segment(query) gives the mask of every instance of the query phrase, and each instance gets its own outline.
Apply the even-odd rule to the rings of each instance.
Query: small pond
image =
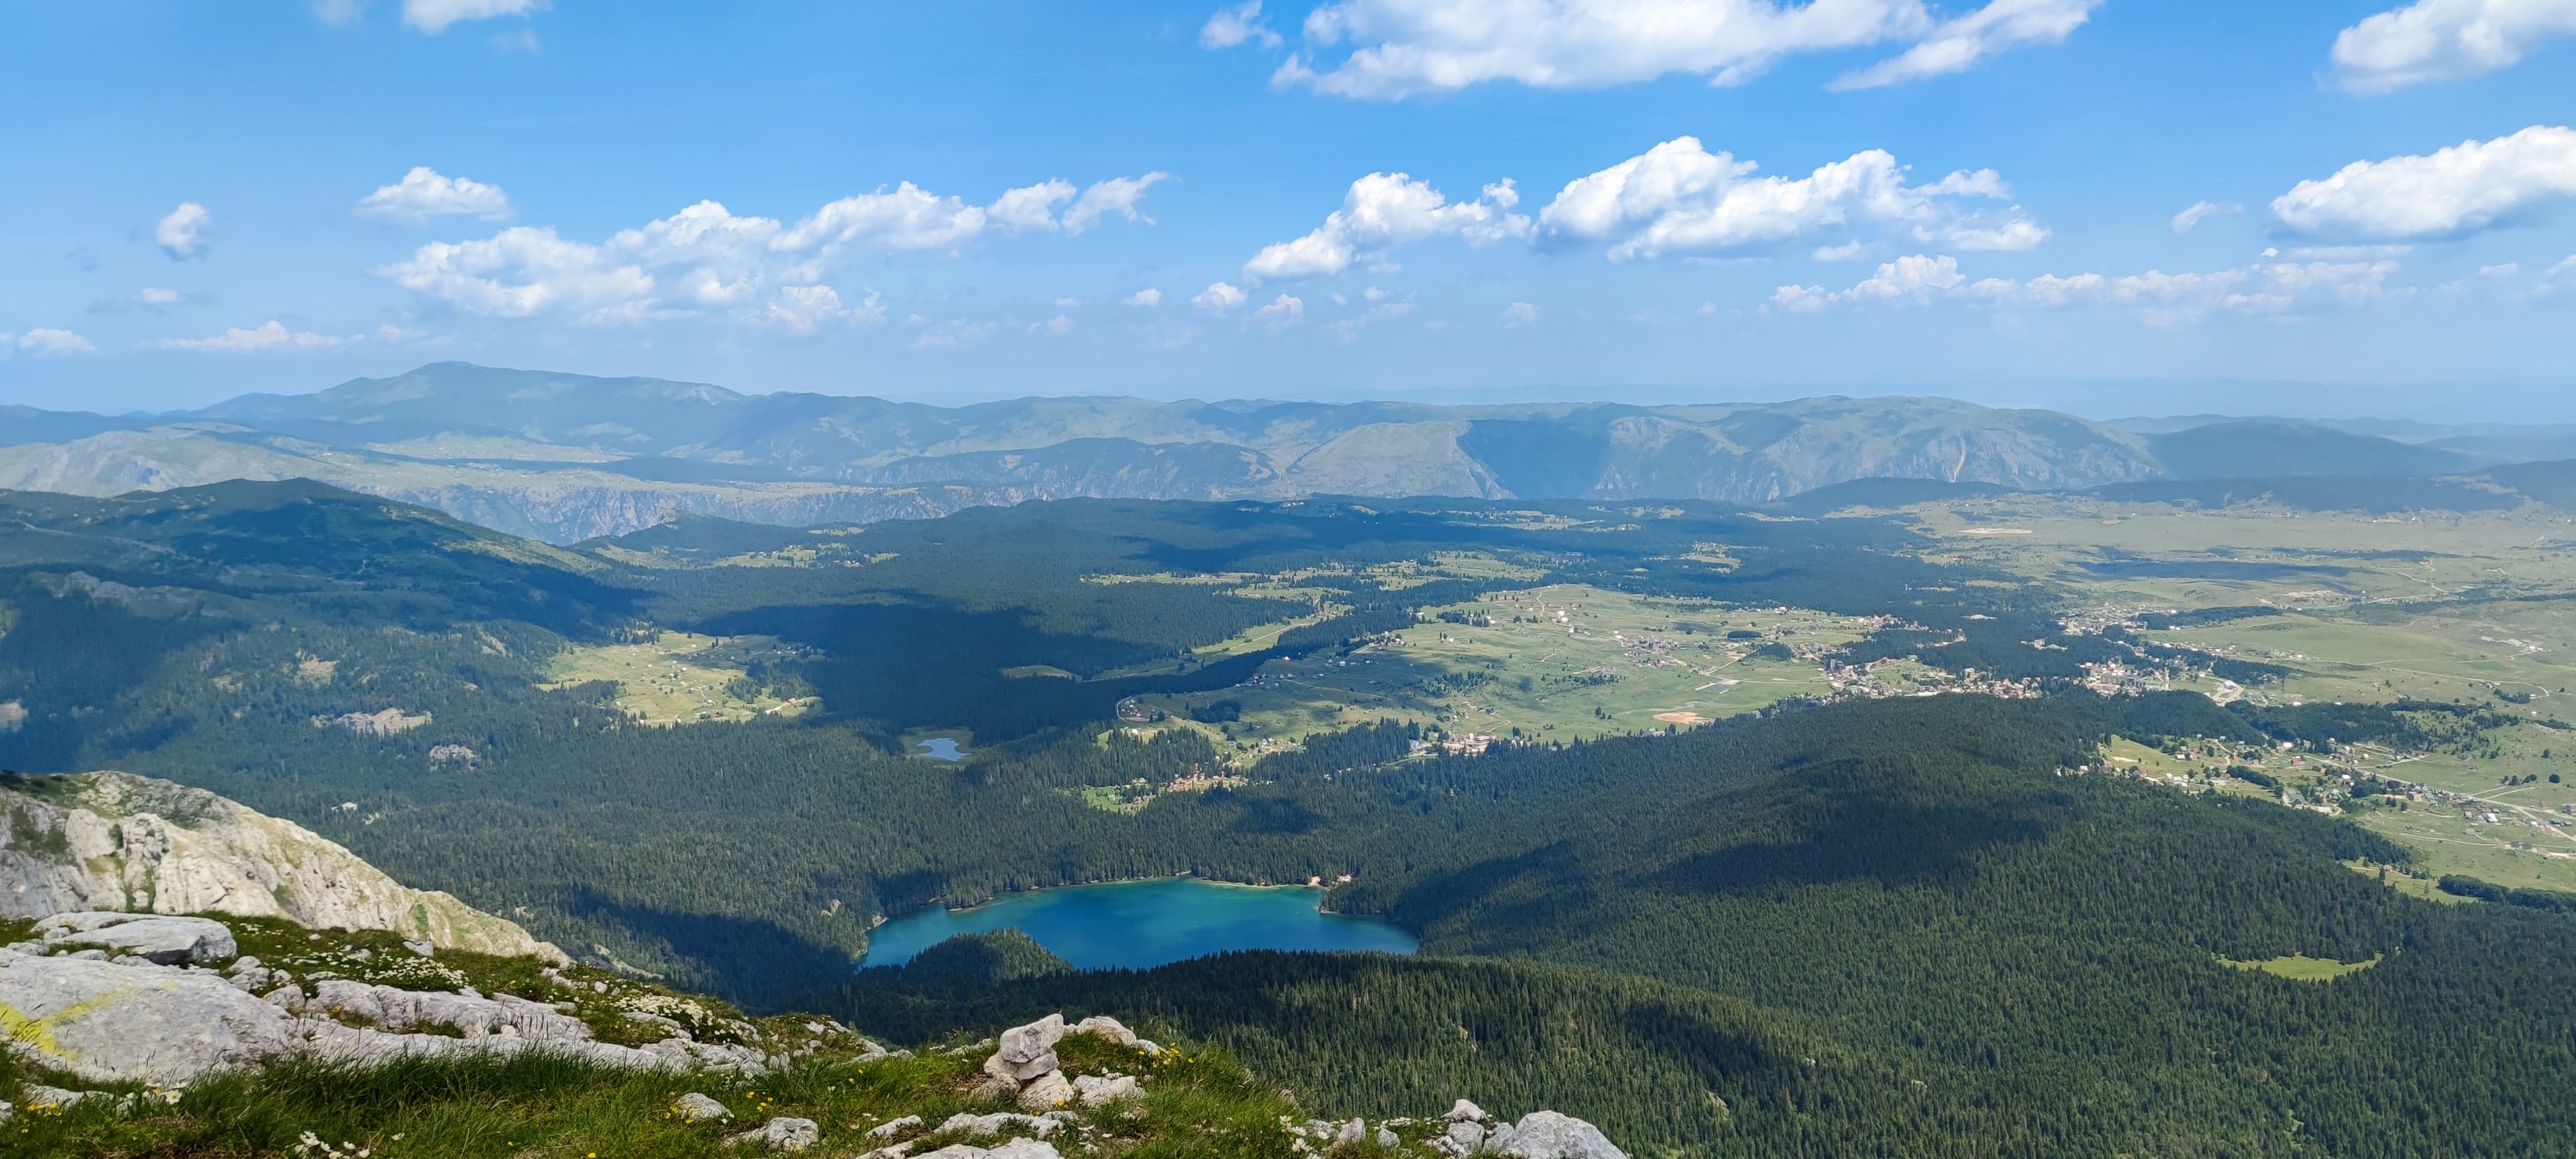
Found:
[[[1357,951],[1415,952],[1418,940],[1398,927],[1376,919],[1320,912],[1321,890],[1298,887],[1253,887],[1174,878],[1059,888],[1014,894],[970,910],[929,909],[892,920],[872,931],[863,967],[905,964],[922,951],[953,936],[1016,928],[1079,969],[1144,968],[1232,950]]]
[[[926,756],[932,759],[950,762],[961,762],[968,754],[953,737],[935,737],[916,742],[914,747],[927,750],[919,755]]]

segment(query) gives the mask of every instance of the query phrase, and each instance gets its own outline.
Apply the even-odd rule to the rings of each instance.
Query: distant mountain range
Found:
[[[1033,398],[956,407],[801,393],[749,395],[707,384],[488,368],[452,361],[304,395],[251,394],[192,412],[117,417],[0,406],[0,488],[99,496],[241,479],[307,478],[428,506],[511,533],[563,543],[646,528],[677,512],[787,525],[940,515],[970,506],[1070,497],[1272,499],[1309,495],[1682,499],[1765,504],[1856,479],[1909,479],[2033,490],[2243,477],[2444,475],[2497,464],[2576,456],[2576,430],[2480,431],[2212,417],[2099,423],[2044,410],[1990,408],[1936,397],[1818,398],[1767,404],[1660,406],[1589,404],[1442,406],[1392,403],[1168,402],[1116,397]]]

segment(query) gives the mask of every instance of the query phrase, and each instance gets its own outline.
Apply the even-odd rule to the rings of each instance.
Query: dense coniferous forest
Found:
[[[897,1038],[988,1028],[1057,1007],[1141,1016],[1230,1046],[1344,1114],[1414,1113],[1456,1094],[1586,1115],[1648,1155],[2547,1155],[2576,1150],[2566,1105],[2576,1086],[2576,919],[2550,898],[2460,878],[2444,888],[2501,904],[2441,905],[2399,894],[2376,876],[2406,852],[2337,818],[2082,772],[2108,740],[2416,741],[2488,710],[2422,702],[2223,709],[2193,692],[2107,698],[2074,687],[2084,662],[2141,655],[2121,632],[2063,637],[2049,591],[2005,574],[1925,560],[1905,526],[1875,517],[1789,522],[1708,505],[1312,501],[1298,504],[1067,502],[857,528],[787,530],[692,520],[567,550],[511,539],[424,511],[304,484],[239,484],[116,500],[0,497],[0,766],[34,773],[112,767],[205,787],[317,829],[402,879],[520,919],[579,954],[771,1008],[825,1008]],[[1094,807],[1082,790],[1201,777],[1228,760],[1200,733],[1131,736],[1115,719],[1128,696],[1229,689],[1275,658],[1337,655],[1436,608],[1545,583],[1887,619],[1843,653],[2028,680],[2028,700],[1961,695],[1775,707],[1680,733],[1441,755],[1421,725],[1386,722],[1320,735],[1129,811]],[[1237,954],[1138,973],[1073,973],[1022,937],[955,942],[898,971],[850,972],[874,919],[1038,886],[1183,874],[1254,883],[1342,877],[1328,904],[1388,919],[1422,938],[1423,957]],[[819,711],[719,725],[645,727],[618,706],[616,683],[560,679],[558,659],[672,630],[779,642],[740,682],[820,697]],[[2370,965],[2327,983],[2241,967],[2294,955]],[[977,751],[957,766],[907,755],[922,730],[957,730]],[[1438,560],[1468,550],[1505,567],[1451,573]],[[1270,624],[1253,646],[1201,652]]]

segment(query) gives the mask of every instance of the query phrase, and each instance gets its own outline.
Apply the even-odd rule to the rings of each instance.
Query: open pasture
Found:
[[[2576,600],[2524,604],[2487,601],[2431,608],[2288,613],[2143,633],[2148,639],[2288,668],[2293,673],[2265,690],[2275,700],[2388,701],[2405,698],[2488,704],[2518,715],[2545,717],[2556,714],[2576,675]]]
[[[2210,510],[2175,505],[2111,503],[2089,497],[2014,495],[1918,505],[1907,512],[1933,541],[1926,554],[1990,566],[2063,587],[2080,600],[2182,609],[2259,604],[2317,608],[2399,602],[2441,601],[2474,595],[2576,593],[2576,520],[2559,512],[2399,515],[2304,511],[2259,504]]]
[[[1784,699],[1832,691],[1817,654],[1859,640],[1873,622],[1797,608],[1743,608],[1702,601],[1637,596],[1584,586],[1558,584],[1430,610],[1431,618],[1351,652],[1272,662],[1246,686],[1186,696],[1151,696],[1135,702],[1130,720],[1161,714],[1174,723],[1198,729],[1246,754],[1295,744],[1305,736],[1381,719],[1401,719],[1457,735],[1566,740],[1665,730],[1753,711]]]
[[[547,672],[554,688],[603,680],[618,684],[617,706],[639,723],[657,726],[706,723],[741,723],[764,715],[794,716],[815,707],[812,697],[783,698],[764,687],[754,687],[747,677],[753,663],[810,659],[813,653],[764,636],[721,637],[664,631],[651,642],[567,647],[550,660]]]

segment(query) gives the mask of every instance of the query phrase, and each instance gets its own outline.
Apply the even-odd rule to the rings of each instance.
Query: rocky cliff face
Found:
[[[503,955],[563,956],[508,920],[473,909],[449,894],[408,889],[341,846],[291,823],[266,816],[212,793],[113,771],[63,776],[0,775],[0,917],[36,917],[72,911],[118,911],[172,915],[209,913],[287,918],[313,927],[394,931],[437,947]]]

